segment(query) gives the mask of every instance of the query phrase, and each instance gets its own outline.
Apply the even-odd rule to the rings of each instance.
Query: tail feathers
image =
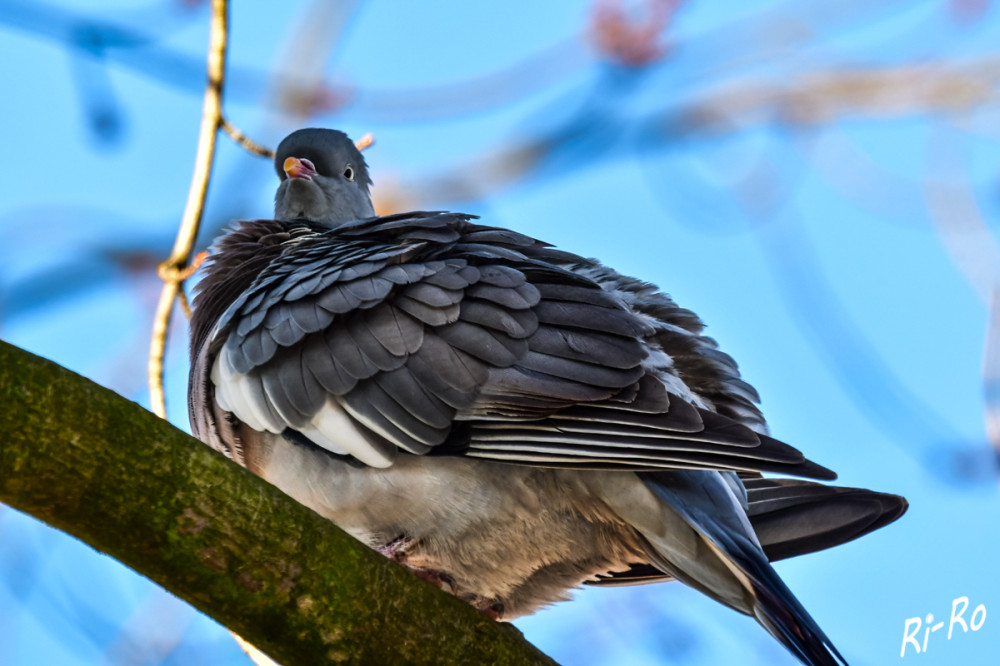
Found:
[[[906,499],[895,495],[856,488],[828,486],[795,479],[744,478],[748,499],[748,516],[769,560],[773,561],[825,549],[853,540],[887,525],[899,518],[907,509]]]
[[[754,596],[753,615],[764,628],[804,663],[810,666],[846,666],[847,662],[818,625],[765,560],[747,568],[750,575],[751,587]]]
[[[846,666],[847,662],[770,565],[739,500],[721,475],[711,473],[677,472],[639,475],[662,501],[664,521],[671,529],[655,533],[643,532],[651,547],[647,552],[653,565],[736,610],[752,616],[794,655],[809,666]]]
[[[770,562],[830,548],[851,541],[890,524],[906,512],[907,500],[896,495],[855,488],[831,486],[795,479],[748,476],[743,479],[747,492],[749,520]],[[610,573],[585,584],[599,586],[620,586],[670,581],[673,577],[649,564],[634,564],[628,571]]]

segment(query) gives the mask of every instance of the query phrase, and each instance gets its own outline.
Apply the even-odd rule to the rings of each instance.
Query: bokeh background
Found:
[[[1000,650],[1000,499],[995,448],[1000,442],[1000,142],[1000,11],[992,0],[731,1],[364,2],[302,1],[233,3],[226,108],[229,118],[254,139],[271,146],[298,126],[330,126],[377,137],[367,154],[381,212],[420,208],[465,210],[650,280],[699,313],[760,393],[773,433],[841,473],[840,483],[904,494],[912,506],[902,521],[852,544],[779,564],[778,570],[852,664],[993,665]],[[186,197],[198,132],[209,12],[198,0],[0,2],[0,337],[65,365],[147,406],[145,365],[152,314],[160,286],[154,266],[168,254]],[[223,628],[118,563],[12,509],[0,505],[0,665],[248,664]],[[754,623],[677,584],[579,592],[574,599],[516,623],[531,641],[564,664],[792,664],[792,658]],[[233,219],[269,216],[276,179],[270,164],[222,138],[198,249]],[[176,315],[168,346],[166,387],[170,421],[186,428],[187,324]],[[900,657],[907,618],[948,620],[955,598],[987,611],[979,631],[938,630]]]

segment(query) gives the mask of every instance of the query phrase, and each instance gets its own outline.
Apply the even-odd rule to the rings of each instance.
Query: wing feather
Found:
[[[383,304],[382,306],[370,309],[364,313],[364,320],[372,336],[391,354],[395,356],[406,356],[417,351],[423,343],[424,327],[414,318],[393,304]]]
[[[218,385],[218,402],[252,427],[282,432],[288,427],[324,447],[376,466],[389,465],[396,451],[474,456],[516,463],[596,469],[704,469],[783,472],[827,478],[830,472],[806,460],[799,451],[761,433],[755,410],[756,393],[734,373],[731,359],[696,334],[701,323],[652,288],[515,232],[476,225],[466,216],[441,213],[415,213],[353,222],[332,230],[294,227],[258,278],[217,318],[215,344],[202,346],[219,353],[211,379]],[[711,409],[710,398],[724,399],[726,416]],[[689,382],[671,364],[684,364],[694,375]]]

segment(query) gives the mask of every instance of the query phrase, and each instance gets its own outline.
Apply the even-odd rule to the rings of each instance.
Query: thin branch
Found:
[[[160,265],[159,272],[165,283],[155,312],[149,353],[148,374],[151,408],[158,415],[166,419],[166,408],[163,381],[163,363],[167,333],[173,308],[183,281],[182,276],[191,256],[203,213],[213,163],[218,130],[223,124],[222,103],[228,31],[228,0],[212,0],[212,11],[208,60],[208,80],[204,96],[201,125],[193,175],[186,206],[171,255]]]
[[[80,539],[125,564],[252,641],[285,666],[340,664],[554,664],[523,638],[515,627],[494,621],[462,601],[433,587],[354,539],[326,519],[138,405],[45,359],[0,341],[0,500]]]
[[[252,154],[270,159],[274,158],[274,151],[250,139],[231,123],[227,118],[222,117],[222,128],[231,139],[243,148]]]
[[[189,300],[182,286],[178,291],[177,297],[179,306],[181,307],[182,311],[187,319],[190,320],[192,312]]]
[[[192,314],[188,298],[183,288],[183,282],[190,278],[197,271],[209,254],[206,250],[195,255],[190,264],[185,268],[181,270],[170,270],[163,264],[158,265],[157,270],[159,276],[163,281],[175,280],[180,283],[177,295],[178,302],[187,319],[190,319]]]

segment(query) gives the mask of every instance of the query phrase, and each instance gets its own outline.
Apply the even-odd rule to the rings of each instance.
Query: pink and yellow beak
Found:
[[[313,176],[317,173],[314,165],[309,159],[301,159],[294,157],[288,157],[283,164],[283,169],[289,178],[299,178],[307,180],[311,180]]]

